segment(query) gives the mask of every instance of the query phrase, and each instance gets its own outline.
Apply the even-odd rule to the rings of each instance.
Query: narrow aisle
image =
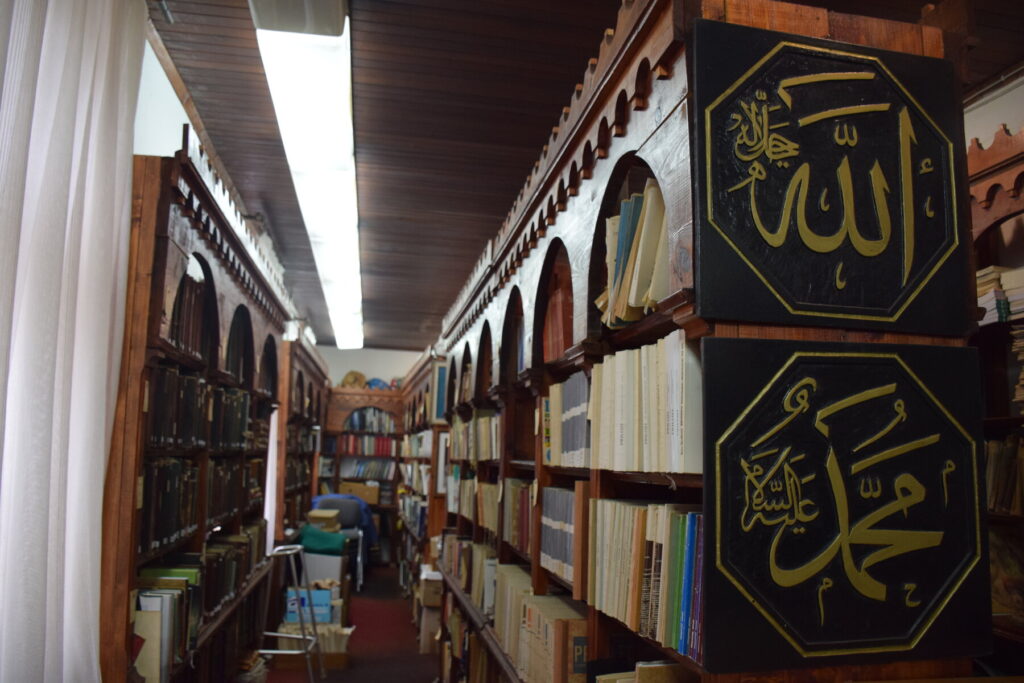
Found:
[[[363,592],[353,595],[349,613],[349,622],[357,627],[348,642],[349,668],[338,671],[330,671],[324,680],[328,683],[389,683],[393,681],[405,683],[432,683],[438,675],[439,658],[437,654],[418,654],[418,633],[412,622],[411,601],[401,597],[396,567],[373,567],[367,574]],[[267,683],[306,683],[306,671],[272,671]]]

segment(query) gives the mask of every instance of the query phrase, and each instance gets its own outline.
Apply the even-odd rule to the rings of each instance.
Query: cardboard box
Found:
[[[369,505],[377,504],[379,500],[379,493],[380,489],[379,485],[370,485],[370,483],[343,481],[339,484],[338,492],[342,494],[347,494],[356,496],[360,498]]]
[[[419,640],[419,654],[438,653],[438,641],[435,637],[440,627],[440,609],[436,607],[425,607],[421,609]]]
[[[343,565],[343,556],[328,555],[305,552],[306,572],[307,577],[310,582],[332,579],[340,583],[342,577]]]
[[[307,596],[307,592],[304,588],[297,591],[293,588],[288,588],[286,599],[286,611],[284,621],[288,623],[299,623],[299,604],[302,606],[304,619],[309,623],[309,606]],[[318,623],[330,623],[332,619],[331,601],[334,597],[331,590],[311,589],[313,613]]]
[[[340,529],[339,517],[340,511],[336,509],[314,509],[306,512],[307,521],[313,526],[326,531],[330,531]]]
[[[420,587],[420,598],[421,602],[424,607],[440,607],[442,599],[443,589],[443,581],[441,573],[431,569],[429,565],[421,565],[419,585]]]

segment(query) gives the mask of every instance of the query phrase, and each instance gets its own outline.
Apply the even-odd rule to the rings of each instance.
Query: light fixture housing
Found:
[[[334,34],[344,26],[344,13],[339,21],[318,20],[312,16],[318,7],[329,19],[345,6],[337,0],[308,0],[304,2],[273,2],[269,0],[249,0],[257,27],[257,38],[291,174],[319,276],[338,349],[363,347],[362,305],[352,111],[351,51],[349,33]],[[309,29],[302,32],[271,30],[270,26],[300,26]],[[285,5],[293,5],[297,15],[286,17]]]

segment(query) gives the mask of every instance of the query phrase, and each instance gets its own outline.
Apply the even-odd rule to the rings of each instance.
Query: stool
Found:
[[[269,555],[272,560],[287,558],[291,587],[299,599],[298,612],[301,635],[272,632],[264,632],[263,636],[300,640],[305,644],[301,649],[258,649],[259,654],[303,654],[306,660],[309,683],[315,683],[311,651],[316,650],[320,679],[325,678],[325,673],[313,604],[312,593],[309,587],[305,565],[303,547],[299,545],[283,545],[274,548]],[[305,587],[311,625],[311,634],[307,633],[306,621],[301,602],[300,591],[304,585]],[[303,558],[302,578],[298,573],[295,560],[295,555],[299,555]]]

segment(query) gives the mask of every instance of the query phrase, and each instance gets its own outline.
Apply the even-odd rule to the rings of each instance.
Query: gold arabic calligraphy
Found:
[[[757,90],[752,100],[739,100],[739,111],[733,112],[726,131],[734,134],[733,155],[747,167],[747,177],[728,189],[730,193],[747,188],[750,217],[760,236],[769,247],[778,248],[786,242],[791,224],[794,220],[800,240],[811,251],[821,254],[833,253],[848,241],[860,256],[871,258],[879,256],[889,247],[894,229],[889,198],[892,188],[881,163],[875,158],[866,175],[870,186],[877,236],[867,236],[857,217],[854,174],[849,156],[860,141],[860,129],[850,118],[896,110],[898,126],[898,174],[902,205],[900,230],[902,239],[901,284],[906,286],[914,261],[915,233],[913,148],[918,143],[908,108],[885,101],[830,108],[800,117],[796,121],[772,120],[793,112],[794,96],[802,87],[827,82],[872,81],[877,75],[871,71],[819,73],[781,79],[775,92],[777,103],[771,103],[767,91]],[[846,148],[834,171],[841,206],[838,228],[825,229],[809,220],[807,206],[812,180],[816,175],[810,161],[799,162],[801,145],[786,137],[782,131],[792,126],[797,129],[824,121],[833,122],[832,139],[839,148]],[[758,185],[768,179],[771,166],[786,169],[792,164],[797,164],[786,186],[777,225],[769,226],[760,206]],[[827,215],[831,209],[826,186],[818,198],[819,217]],[[841,275],[841,260],[835,270],[834,286],[840,291],[848,282]],[[933,169],[930,158],[920,161],[920,174]],[[924,213],[929,219],[936,214],[929,208]]]
[[[775,528],[767,556],[771,577],[781,587],[795,586],[821,573],[837,556],[841,559],[842,571],[858,593],[873,600],[886,601],[887,586],[871,574],[871,568],[887,560],[912,552],[937,546],[942,542],[943,532],[886,528],[879,528],[882,523],[901,513],[905,519],[910,509],[924,501],[927,495],[925,487],[912,473],[902,473],[895,476],[888,491],[879,476],[862,475],[859,484],[860,495],[865,501],[892,497],[858,520],[851,520],[845,475],[858,475],[880,463],[914,452],[940,442],[940,434],[934,433],[862,456],[845,471],[831,443],[825,461],[827,484],[833,498],[836,524],[836,532],[812,558],[795,566],[782,566],[778,559],[780,546],[788,534],[804,534],[809,524],[819,519],[820,507],[805,492],[805,486],[815,479],[815,474],[801,476],[795,466],[807,456],[803,453],[795,454],[791,446],[758,450],[739,461],[744,475],[744,508],[740,520],[742,531],[749,532],[758,526]],[[813,428],[829,439],[831,419],[846,410],[872,401],[889,400],[899,391],[896,383],[872,387],[823,406],[813,414]],[[751,447],[755,449],[790,425],[795,418],[811,410],[811,400],[818,383],[814,378],[804,377],[789,390],[781,403],[785,416],[770,430],[752,442]],[[851,450],[857,454],[891,433],[896,426],[908,420],[907,408],[902,398],[892,402],[893,417],[873,435]],[[853,550],[856,545],[876,548],[856,561]],[[954,469],[947,463],[942,475],[945,492],[945,479]],[[908,607],[920,604],[907,599]]]

